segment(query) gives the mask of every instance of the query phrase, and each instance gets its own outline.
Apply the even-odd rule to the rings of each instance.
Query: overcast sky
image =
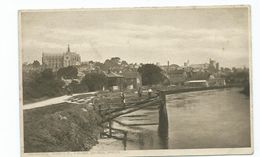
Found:
[[[235,67],[248,66],[249,54],[249,42],[248,9],[245,7],[241,8],[215,8],[207,9],[203,8],[197,9],[177,9],[169,8],[159,9],[152,8],[148,9],[100,10],[86,10],[50,12],[23,12],[21,16],[22,54],[23,53],[23,62],[31,62],[35,60],[41,61],[42,52],[51,53],[61,53],[65,52],[67,48],[67,44],[70,44],[71,50],[80,54],[83,61],[103,61],[109,58],[117,56],[130,63],[154,63],[167,64],[168,59],[171,63],[182,65],[184,61],[189,59],[191,64],[202,63],[208,62],[209,58],[216,60],[220,63],[220,66]]]

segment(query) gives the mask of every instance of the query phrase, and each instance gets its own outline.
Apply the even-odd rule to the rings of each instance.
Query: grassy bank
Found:
[[[58,104],[24,111],[24,152],[50,152],[73,151],[86,151],[92,148],[93,145],[97,144],[97,137],[99,133],[100,128],[98,125],[101,120],[99,116],[93,109],[91,106],[71,104],[67,103]]]
[[[55,152],[78,151],[89,151],[92,147],[98,143],[97,138],[99,134],[102,129],[101,123],[102,119],[99,114],[98,106],[100,105],[104,110],[109,106],[111,110],[115,110],[113,108],[123,107],[120,97],[120,92],[100,92],[95,94],[94,103],[92,106],[90,103],[84,104],[79,104],[63,103],[46,106],[28,110],[24,110],[24,150],[26,153],[33,152]],[[138,97],[137,93],[133,91],[125,92],[127,106],[144,100],[148,99],[147,93],[144,93],[142,97]],[[69,99],[80,99],[89,97],[94,95],[85,94],[74,96]],[[156,96],[153,93],[152,96]]]

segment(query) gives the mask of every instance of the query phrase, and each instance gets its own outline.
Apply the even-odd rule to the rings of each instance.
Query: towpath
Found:
[[[52,105],[65,102],[74,103],[76,104],[83,103],[90,101],[94,96],[97,92],[90,92],[86,93],[81,93],[70,95],[66,95],[58,97],[52,98],[42,101],[32,103],[28,104],[22,106],[23,110],[27,110],[36,108],[41,107]],[[77,96],[81,96],[82,95],[89,95],[87,96],[83,99],[84,98],[78,99],[72,99]]]

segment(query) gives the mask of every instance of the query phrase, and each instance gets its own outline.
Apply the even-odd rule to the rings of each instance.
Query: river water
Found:
[[[191,92],[168,95],[166,99],[167,103],[166,105],[168,117],[168,135],[166,138],[158,135],[158,121],[159,113],[158,108],[153,107],[137,111],[117,118],[116,120],[120,122],[121,124],[114,122],[113,125],[118,128],[123,129],[128,131],[128,139],[126,149],[131,150],[158,149],[185,149],[208,148],[223,148],[246,147],[250,147],[250,104],[249,97],[240,93],[241,89],[237,88],[231,88],[227,89],[222,89],[203,91]],[[142,124],[151,124],[149,125],[140,125]],[[123,127],[122,123],[125,124]]]

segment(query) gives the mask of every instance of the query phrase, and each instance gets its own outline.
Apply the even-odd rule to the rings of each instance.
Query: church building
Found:
[[[81,61],[81,59],[80,55],[74,52],[71,52],[70,49],[69,44],[68,47],[67,52],[63,53],[55,53],[57,54],[51,53],[42,53],[42,63],[45,68],[50,68],[56,71],[61,68],[65,67],[72,66],[80,65]]]

